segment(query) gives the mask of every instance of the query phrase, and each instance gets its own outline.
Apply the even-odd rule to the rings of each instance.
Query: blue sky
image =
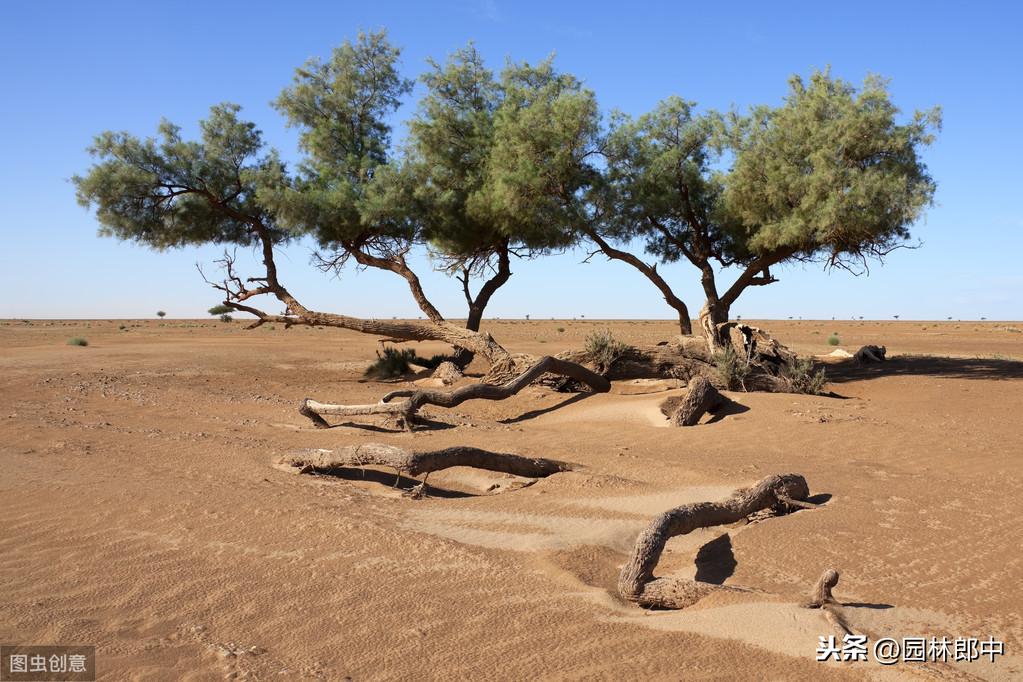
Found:
[[[732,312],[747,317],[958,319],[1023,319],[1023,224],[1020,113],[1023,108],[1023,43],[1019,35],[1023,11],[1017,3],[860,2],[856,3],[564,3],[496,0],[446,2],[213,2],[187,6],[162,3],[7,3],[0,27],[0,232],[4,245],[0,317],[145,317],[162,308],[173,317],[198,317],[219,298],[201,280],[193,265],[218,257],[211,247],[159,253],[97,236],[94,217],[77,205],[68,179],[91,163],[85,151],[93,135],[108,128],[149,136],[162,116],[192,132],[212,103],[236,101],[287,159],[295,156],[295,134],[269,105],[298,65],[366,29],[386,28],[403,51],[403,68],[410,77],[422,73],[427,56],[439,58],[472,39],[495,69],[508,57],[533,61],[556,51],[559,67],[580,77],[596,92],[603,108],[641,114],[665,97],[677,94],[712,109],[781,101],[789,75],[831,65],[834,74],[857,83],[871,71],[889,77],[894,100],[906,112],[941,104],[945,128],[924,156],[938,184],[937,204],[913,230],[923,247],[894,253],[866,277],[824,272],[816,265],[781,268],[779,284],[747,290]],[[488,315],[505,317],[671,318],[671,312],[652,285],[631,267],[575,253],[513,265],[513,278],[493,299]],[[418,316],[402,280],[389,273],[351,271],[336,281],[308,267],[309,246],[299,244],[279,256],[284,282],[310,307],[362,316]],[[465,315],[457,282],[430,271],[421,260],[425,289],[446,316]],[[695,313],[702,301],[692,266],[678,264],[661,268]]]

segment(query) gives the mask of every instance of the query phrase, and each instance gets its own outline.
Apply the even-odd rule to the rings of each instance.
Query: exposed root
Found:
[[[343,405],[320,403],[308,398],[303,401],[299,409],[300,414],[310,418],[319,429],[326,425],[323,415],[348,416],[373,415],[386,415],[397,419],[404,428],[411,429],[416,420],[418,410],[425,404],[448,408],[455,407],[470,399],[501,400],[511,397],[547,373],[559,374],[586,385],[594,392],[606,392],[610,390],[610,382],[605,378],[578,364],[546,356],[513,379],[500,386],[484,383],[468,385],[449,392],[423,389],[393,391],[385,395],[379,403],[359,405]],[[395,401],[398,397],[406,400]]]
[[[622,597],[641,606],[675,609],[686,608],[720,586],[677,578],[655,578],[653,574],[667,541],[672,537],[690,533],[695,529],[736,522],[760,510],[786,504],[785,500],[805,500],[809,494],[807,483],[801,475],[796,474],[770,475],[750,488],[736,490],[729,499],[722,502],[707,502],[687,504],[670,510],[657,517],[639,536],[631,557],[622,569],[619,577],[618,588]]]
[[[401,475],[417,476],[457,466],[471,467],[530,478],[541,478],[557,473],[572,470],[569,463],[543,458],[533,458],[512,454],[493,452],[472,447],[454,447],[431,451],[412,452],[386,444],[371,443],[357,446],[346,446],[336,450],[316,449],[297,450],[274,459],[273,466],[293,473],[326,472],[340,468],[379,466],[392,468]],[[421,485],[420,495],[426,490],[425,477]]]

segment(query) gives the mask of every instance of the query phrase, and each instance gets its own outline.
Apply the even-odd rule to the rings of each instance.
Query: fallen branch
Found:
[[[547,373],[562,375],[586,385],[594,392],[606,392],[610,390],[610,382],[605,378],[576,363],[545,356],[515,378],[500,386],[483,383],[464,386],[452,391],[425,390],[421,389],[393,391],[385,395],[378,404],[346,405],[321,403],[307,398],[300,404],[299,412],[313,421],[317,428],[326,428],[330,425],[322,418],[326,415],[341,416],[383,415],[396,418],[400,426],[409,430],[415,422],[418,410],[425,404],[448,408],[455,407],[468,400],[502,400],[512,396]],[[406,399],[394,402],[398,398]]]
[[[805,608],[822,608],[824,605],[836,603],[831,590],[837,585],[839,579],[839,575],[837,571],[833,569],[827,569],[818,580],[813,589],[811,595],[810,602],[804,604]]]
[[[809,495],[807,483],[801,475],[796,474],[770,475],[752,487],[735,491],[730,498],[722,502],[707,502],[687,504],[670,510],[657,517],[639,536],[631,557],[622,569],[617,584],[622,598],[646,607],[680,609],[691,605],[719,586],[678,578],[655,578],[653,574],[667,541],[672,537],[687,534],[697,529],[736,522],[760,510],[778,506],[788,506],[785,500],[804,501]]]
[[[472,447],[459,446],[432,451],[411,452],[391,445],[371,443],[362,445],[342,447],[336,450],[312,449],[293,451],[274,460],[273,465],[277,468],[294,473],[327,472],[341,468],[380,466],[394,469],[399,477],[404,474],[411,476],[425,475],[422,482],[413,493],[419,496],[426,488],[426,478],[432,472],[458,466],[470,467],[530,478],[542,478],[557,473],[572,470],[569,463],[543,458],[532,458],[512,454],[493,452]]]
[[[690,381],[688,386],[689,390],[685,397],[679,402],[678,406],[670,417],[671,423],[675,426],[692,426],[698,423],[701,417],[708,411],[712,411],[723,403],[724,398],[710,383],[704,376],[696,376]]]

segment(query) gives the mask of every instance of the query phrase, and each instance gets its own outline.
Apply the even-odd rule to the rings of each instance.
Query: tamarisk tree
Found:
[[[939,110],[915,113],[907,123],[899,123],[884,80],[871,76],[860,89],[820,71],[807,81],[792,77],[788,96],[780,107],[757,106],[747,115],[695,114],[694,104],[673,96],[639,119],[616,115],[606,138],[606,182],[593,194],[595,210],[581,230],[607,257],[629,263],[652,281],[679,315],[682,334],[691,333],[688,309],[652,264],[613,245],[638,238],[658,263],[686,260],[697,268],[706,300],[698,316],[712,346],[716,342],[717,325],[727,322],[731,306],[747,288],[777,282],[771,268],[792,261],[824,260],[828,265],[857,270],[871,257],[881,258],[909,239],[909,228],[931,202],[935,185],[919,155],[940,123]],[[724,268],[735,268],[739,275],[724,287],[718,280]]]
[[[241,120],[238,105],[214,105],[208,118],[200,123],[199,140],[184,140],[177,125],[161,122],[157,138],[142,139],[127,133],[106,132],[98,135],[90,151],[97,160],[85,175],[74,177],[79,203],[95,208],[101,234],[141,243],[159,249],[206,244],[254,247],[262,257],[264,271],[248,278],[236,271],[233,257],[225,253],[223,280],[209,282],[224,295],[223,306],[256,316],[255,327],[266,322],[336,327],[402,340],[438,340],[484,357],[491,365],[492,381],[506,381],[533,359],[513,357],[489,335],[446,322],[428,302],[404,258],[420,237],[419,227],[397,214],[372,210],[395,191],[395,183],[376,178],[401,175],[386,156],[388,130],[383,120],[409,86],[393,69],[398,53],[377,33],[338,48],[328,64],[313,62],[297,72],[295,84],[283,93],[277,104],[302,131],[301,144],[307,156],[294,174],[265,143],[255,124]],[[362,265],[390,270],[404,277],[418,303],[430,319],[428,323],[368,320],[308,309],[281,283],[275,261],[275,249],[308,234],[332,252],[320,264],[351,259]],[[603,391],[608,382],[570,362],[554,370]],[[276,315],[256,306],[260,297],[271,297],[284,304],[284,312]]]
[[[472,43],[452,54],[444,65],[431,61],[431,69],[420,78],[427,90],[411,123],[405,159],[398,172],[385,177],[392,191],[373,207],[383,215],[401,214],[400,222],[413,225],[443,268],[459,280],[468,308],[466,328],[478,332],[485,309],[495,292],[511,278],[511,257],[535,258],[570,245],[577,239],[572,231],[573,215],[542,209],[542,203],[556,204],[562,191],[574,194],[586,181],[583,138],[596,130],[595,124],[580,127],[579,112],[596,113],[595,97],[570,75],[557,72],[550,58],[535,65],[509,62],[496,79]],[[474,277],[486,277],[474,294],[469,281]],[[472,357],[462,353],[462,364]]]

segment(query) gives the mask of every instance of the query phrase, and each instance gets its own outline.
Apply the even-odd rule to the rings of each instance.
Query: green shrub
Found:
[[[558,327],[557,328],[557,332],[562,333],[565,331],[565,328],[560,326]]]
[[[165,317],[167,313],[164,311],[161,310],[156,313],[159,318],[163,318]]]
[[[609,329],[604,329],[593,332],[586,337],[585,344],[585,350],[589,359],[595,366],[597,372],[602,374],[607,372],[617,360],[622,357],[629,347],[625,344],[615,339]]]
[[[83,347],[88,346],[88,341],[83,337],[74,337],[69,339],[67,343],[68,345],[79,346]]]
[[[738,353],[729,345],[714,355],[715,367],[722,382],[728,390],[747,391],[745,381],[752,371],[749,359]]]
[[[824,388],[828,381],[824,367],[815,370],[814,362],[809,358],[797,358],[787,370],[786,377],[794,392],[812,395],[820,395],[824,392]]]
[[[385,348],[382,353],[377,351],[377,360],[365,371],[365,376],[378,379],[391,379],[410,372],[409,363],[417,360],[415,351],[411,349],[401,350],[394,348]]]
[[[827,339],[827,343],[832,346],[836,346],[840,345],[840,340],[837,334],[838,333],[834,333]]]
[[[233,317],[229,314],[225,313],[219,316],[220,321],[222,322],[229,323],[233,321]]]

